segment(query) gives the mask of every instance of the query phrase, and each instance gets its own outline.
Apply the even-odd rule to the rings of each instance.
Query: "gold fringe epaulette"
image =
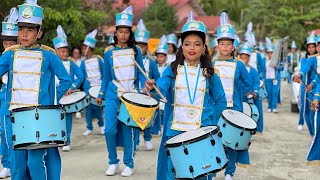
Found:
[[[106,47],[104,51],[104,53],[108,51],[109,50],[113,50],[115,48],[113,47],[115,46],[111,45],[107,47]]]
[[[320,160],[313,160],[315,161],[311,161],[307,162],[307,166],[320,166]]]
[[[220,72],[218,68],[214,68],[214,74],[215,72],[218,76],[219,78],[220,76]]]
[[[46,50],[53,52],[55,54],[56,54],[56,50],[46,45],[41,44],[40,49],[45,50]]]
[[[14,45],[5,49],[3,53],[7,52],[5,51],[15,50],[20,48],[20,45],[18,44],[16,45]]]

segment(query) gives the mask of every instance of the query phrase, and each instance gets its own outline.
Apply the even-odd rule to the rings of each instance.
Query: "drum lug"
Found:
[[[193,176],[194,171],[193,166],[189,166],[189,170],[193,177],[194,180],[194,174]]]
[[[37,142],[39,142],[40,132],[38,131],[36,131],[36,134]]]
[[[235,145],[235,147],[236,149],[239,145],[238,141]]]
[[[173,167],[172,166],[171,170],[175,177],[176,173],[175,168]]]
[[[169,149],[166,149],[166,154],[169,158],[170,157],[170,153]]]
[[[89,99],[88,98],[85,99],[87,104],[88,102],[89,104]]]
[[[215,141],[216,140],[212,139],[210,141],[213,147],[215,145]]]
[[[244,135],[243,130],[240,134],[240,136],[243,136]]]
[[[127,121],[128,124],[130,122],[130,118],[128,118]]]
[[[60,116],[61,120],[63,120],[65,116],[65,113],[63,112],[61,112]]]
[[[221,163],[221,159],[218,157],[216,157],[216,161],[219,165]]]
[[[226,125],[226,123],[223,123],[222,127],[224,128]]]
[[[249,142],[248,145],[249,147],[251,144],[251,142]]]
[[[36,118],[34,119],[39,120],[39,114],[36,110],[35,117]]]
[[[12,141],[16,141],[16,135],[14,133],[12,136]]]
[[[187,156],[188,154],[188,149],[186,148],[184,148],[184,152]]]
[[[65,137],[66,134],[64,130],[62,130],[61,133],[62,137]]]
[[[222,138],[223,135],[221,131],[218,132],[218,137],[221,138]]]
[[[15,119],[14,116],[11,115],[11,122],[14,123],[15,123]]]

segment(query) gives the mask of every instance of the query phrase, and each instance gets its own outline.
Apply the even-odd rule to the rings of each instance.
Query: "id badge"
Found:
[[[273,81],[273,85],[277,85],[278,80],[274,79]]]

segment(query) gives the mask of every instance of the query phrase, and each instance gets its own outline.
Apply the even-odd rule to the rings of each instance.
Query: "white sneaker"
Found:
[[[133,169],[126,166],[122,173],[121,172],[121,176],[125,177],[129,177],[129,176],[133,175],[134,172]]]
[[[212,180],[216,180],[216,178],[214,177],[212,177]]]
[[[69,145],[65,145],[67,146],[63,146],[62,151],[65,152],[69,152],[71,150]]]
[[[139,144],[137,144],[135,150],[135,151],[139,151]]]
[[[273,111],[272,109],[273,113],[278,113],[277,109],[273,109]]]
[[[146,150],[149,151],[151,151],[153,148],[153,143],[152,145],[151,141],[145,141]]]
[[[268,109],[267,112],[270,113],[273,111],[270,109]]]
[[[109,166],[105,174],[108,176],[112,176],[119,172],[119,165],[117,164],[113,164],[109,165]]]
[[[104,135],[105,133],[105,126],[101,126],[103,127],[100,127],[100,131],[101,135]]]
[[[89,136],[88,135],[92,134],[93,131],[91,130],[87,130],[81,135],[85,136]]]
[[[0,173],[0,179],[5,179],[3,178],[11,177],[10,169],[8,168],[3,168]]]
[[[80,119],[81,117],[81,112],[78,112],[75,114],[77,119]]]
[[[233,180],[232,176],[228,174],[225,176],[225,180]]]
[[[297,130],[298,128],[298,132],[299,131],[303,130],[303,126],[302,125],[298,125]]]

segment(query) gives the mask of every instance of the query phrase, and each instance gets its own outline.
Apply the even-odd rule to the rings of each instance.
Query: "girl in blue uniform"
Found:
[[[92,87],[97,86],[101,86],[102,81],[103,77],[103,59],[99,56],[94,55],[93,53],[93,49],[96,45],[96,41],[95,37],[97,33],[97,30],[94,30],[85,37],[82,48],[82,52],[84,52],[85,58],[81,63],[80,68],[85,78],[83,85],[83,88],[86,93],[89,94],[89,89]],[[87,129],[82,135],[86,136],[90,135],[93,131],[92,119],[97,117],[98,121],[98,125],[100,129],[100,132],[103,136],[104,132],[104,123],[102,115],[102,107],[92,104],[90,104],[90,105],[86,107],[85,112],[86,119]]]
[[[146,28],[144,24],[142,18],[138,23],[136,32],[135,33],[135,40],[140,48],[141,49],[144,67],[150,79],[155,79],[157,80],[160,76],[156,63],[156,62],[147,55],[148,50],[148,46],[149,32]],[[151,133],[152,128],[148,128],[144,130],[144,138],[146,149],[147,151],[151,151],[153,149],[153,145],[151,141],[152,138]],[[135,132],[136,143],[136,149],[139,144],[139,139],[140,131],[138,128]],[[160,127],[159,118],[159,112],[158,110],[157,116],[158,120],[155,120],[155,122],[154,126],[158,123]]]
[[[320,118],[318,117],[317,116],[315,123],[315,135],[311,144],[311,147],[308,154],[307,159],[308,162],[307,165],[312,166],[320,166],[320,150],[319,152],[320,146]],[[315,92],[314,99],[311,105],[311,109],[315,112],[319,110],[320,91],[320,85],[319,82],[316,86],[316,90]]]
[[[314,119],[313,117],[314,113],[311,112],[310,107],[310,102],[306,99],[313,99],[313,97],[314,91],[312,94],[308,92],[316,88],[316,84],[313,88],[313,84],[312,82],[316,76],[314,71],[317,71],[317,59],[315,53],[316,55],[316,46],[317,40],[313,32],[307,39],[307,50],[306,57],[303,57],[300,62],[300,70],[299,74],[295,75],[293,79],[296,82],[304,81],[301,84],[300,90],[301,106],[299,115],[298,130],[302,130],[303,123],[306,122],[309,132],[309,133],[312,137],[314,135],[314,131],[313,124]]]
[[[138,92],[139,88],[139,83],[144,84],[146,79],[143,75],[137,68],[133,60],[137,62],[144,71],[141,51],[139,47],[135,45],[134,35],[132,31],[132,19],[133,21],[132,7],[130,6],[122,12],[116,15],[116,29],[114,38],[115,46],[106,51],[104,55],[105,72],[98,98],[96,99],[97,103],[101,103],[102,98],[105,98],[105,106],[108,107],[105,114],[106,125],[105,128],[105,135],[108,152],[109,164],[110,164],[105,175],[112,176],[119,172],[119,160],[117,157],[116,144],[117,126],[119,121],[117,119],[117,113],[120,103],[120,98],[124,92]],[[133,175],[134,161],[134,129],[125,125],[121,122],[122,134],[124,149],[124,156],[123,161],[126,166],[120,175],[127,177]]]
[[[69,54],[69,50],[67,41],[67,37],[64,31],[61,26],[58,26],[57,31],[58,37],[57,37],[53,39],[53,43],[58,55],[62,61],[64,66],[68,73],[69,74],[72,85],[68,90],[66,94],[68,95],[74,90],[78,89],[82,83],[84,77],[81,71],[71,58],[68,58]],[[70,143],[71,143],[70,139],[72,127],[72,118],[73,114],[69,113],[66,117],[66,123],[67,133],[66,131],[67,137],[67,145],[62,148],[62,150],[67,152],[70,151]]]
[[[54,105],[55,90],[54,81],[55,75],[60,80],[59,87],[57,91],[57,97],[61,98],[71,86],[68,74],[58,56],[55,54],[53,49],[43,45],[39,46],[38,41],[43,35],[41,28],[42,23],[43,9],[33,1],[27,1],[26,3],[19,6],[18,27],[18,41],[20,44],[9,48],[4,52],[0,59],[0,77],[9,71],[8,89],[10,89],[6,96],[7,99],[6,108],[12,110],[20,107],[46,105]],[[27,178],[27,169],[29,170],[31,178],[40,180],[47,179],[60,179],[61,167],[61,161],[58,148],[27,150],[14,150],[14,164],[11,174],[13,180],[23,180]],[[37,62],[33,59],[25,58],[29,56],[37,58]],[[41,67],[39,68],[32,68],[23,65],[28,64],[34,67]],[[26,76],[19,76],[19,74],[28,74],[28,78],[23,78]],[[15,56],[22,52],[25,56]],[[18,71],[13,70],[19,67]],[[11,80],[15,77],[15,81]]]
[[[206,28],[203,23],[194,20],[192,15],[189,15],[188,22],[183,26],[181,35],[182,43],[176,60],[167,68],[165,70],[162,76],[155,82],[155,80],[147,80],[146,87],[149,90],[153,89],[153,85],[156,84],[160,89],[163,94],[171,94],[172,99],[168,101],[175,103],[172,105],[174,109],[169,116],[166,134],[163,136],[171,137],[186,131],[199,128],[201,126],[209,126],[215,123],[226,106],[226,101],[225,96],[221,82],[214,70],[211,64],[211,59],[205,44]],[[172,165],[170,157],[167,162],[168,166],[167,171],[162,173],[167,175],[167,179],[174,179],[174,176],[171,170]],[[195,73],[195,76],[184,75],[186,74],[192,74]],[[197,123],[199,118],[201,120],[201,124]],[[188,84],[186,88],[184,84]],[[180,117],[186,117],[186,119]],[[190,81],[191,77],[193,80]],[[199,90],[203,88],[204,90]],[[181,106],[182,104],[186,106]],[[188,123],[183,123],[187,121]]]
[[[235,110],[242,112],[243,110],[242,104],[243,100],[242,93],[247,95],[251,88],[249,79],[247,78],[249,75],[247,70],[243,62],[235,60],[233,55],[235,50],[233,43],[235,30],[233,26],[228,23],[228,16],[224,11],[220,16],[220,20],[221,24],[218,28],[217,33],[218,31],[217,41],[218,39],[218,47],[220,55],[213,63],[215,69],[218,69],[220,73],[219,76],[221,79],[227,101],[227,108]],[[226,180],[231,180],[233,176],[236,169],[236,163],[238,166],[247,167],[250,163],[249,154],[248,150],[238,151],[226,147],[226,150],[229,157],[229,162],[224,174]]]
[[[167,59],[166,63],[169,65],[174,61],[176,60],[177,44],[177,38],[175,34],[174,33],[167,35],[167,40],[168,50]]]
[[[11,124],[10,113],[6,106],[7,101],[6,97],[7,91],[7,86],[8,76],[7,74],[2,77],[2,86],[0,94],[1,104],[0,116],[1,120],[1,150],[2,154],[1,163],[3,168],[0,173],[0,178],[5,178],[11,176],[10,169],[12,169],[13,159],[12,138],[12,129]],[[12,8],[8,17],[6,21],[2,22],[2,30],[0,38],[5,49],[17,44],[18,28],[17,24],[18,11],[16,8]]]
[[[250,91],[253,92],[254,98],[254,103],[257,107],[259,111],[259,118],[257,122],[257,133],[258,133],[262,134],[263,128],[263,116],[262,101],[257,97],[259,90],[260,85],[260,81],[258,73],[253,67],[249,66],[250,56],[251,53],[253,49],[252,48],[249,44],[243,44],[240,48],[240,58],[245,64],[249,74],[250,84],[252,88]],[[243,101],[246,102],[248,101],[246,94],[242,94],[243,96]]]

